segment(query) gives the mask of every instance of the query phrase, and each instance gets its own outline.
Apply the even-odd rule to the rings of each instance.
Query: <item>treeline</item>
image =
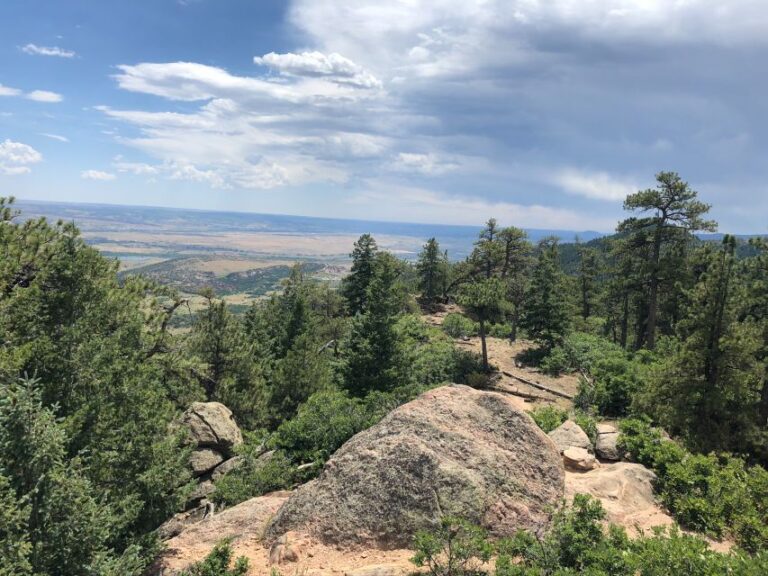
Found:
[[[495,220],[489,220],[468,260],[450,265],[434,240],[428,241],[418,263],[422,303],[429,307],[455,299],[478,325],[478,333],[484,344],[488,327],[515,340],[521,330],[539,345],[525,360],[553,373],[576,369],[584,375],[579,401],[582,407],[610,417],[644,413],[696,451],[718,450],[738,453],[764,464],[768,459],[767,425],[768,409],[768,245],[758,238],[749,242],[749,256],[738,258],[736,238],[725,235],[721,241],[701,242],[695,233],[716,230],[716,224],[706,218],[710,207],[698,200],[696,192],[675,173],[663,172],[657,175],[657,186],[628,196],[623,207],[632,214],[617,225],[617,234],[591,246],[577,245],[571,274],[565,273],[557,238],[544,239],[534,247],[519,228],[499,228]]]

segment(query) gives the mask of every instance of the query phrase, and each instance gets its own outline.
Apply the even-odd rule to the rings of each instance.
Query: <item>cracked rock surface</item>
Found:
[[[198,448],[213,448],[227,456],[231,456],[233,448],[243,441],[241,432],[234,419],[231,411],[221,403],[215,402],[194,402],[183,416],[182,422],[188,426],[193,440]]]
[[[327,463],[319,477],[299,488],[279,511],[267,530],[267,539],[275,540],[288,531],[304,529],[324,542],[341,545],[363,545],[385,549],[409,546],[416,531],[435,526],[443,514],[457,515],[484,526],[497,535],[511,535],[521,527],[540,532],[548,525],[551,510],[558,506],[564,490],[564,474],[561,458],[555,445],[531,419],[502,394],[475,390],[466,386],[452,385],[431,390],[393,411],[378,424],[352,438]]]

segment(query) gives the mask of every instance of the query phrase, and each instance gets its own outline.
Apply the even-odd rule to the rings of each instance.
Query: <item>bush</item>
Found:
[[[487,333],[488,336],[503,339],[508,339],[511,335],[511,327],[509,324],[499,323],[495,323],[488,326]]]
[[[541,361],[539,367],[542,372],[553,376],[557,376],[571,369],[571,364],[568,356],[565,350],[561,346],[556,346],[549,351],[549,352]]]
[[[620,448],[629,452],[636,460],[653,469],[657,476],[657,489],[662,501],[684,527],[703,532],[716,537],[733,536],[741,547],[752,552],[768,548],[768,472],[760,466],[747,466],[742,459],[726,455],[693,455],[677,444],[663,438],[659,430],[652,428],[646,420],[625,420],[621,425]]]
[[[224,541],[217,544],[205,559],[191,566],[179,574],[179,576],[246,576],[248,572],[248,560],[244,557],[239,557],[235,562],[235,566],[230,568],[233,554],[229,541]]]
[[[362,400],[349,397],[346,393],[335,390],[316,392],[300,407],[296,417],[280,425],[270,442],[271,447],[283,450],[295,461],[323,463],[347,440],[370,425],[370,417]]]
[[[597,430],[597,422],[593,417],[586,413],[577,411],[573,415],[572,419],[579,425],[589,438],[592,444],[592,445],[596,445],[598,433]]]
[[[536,408],[529,413],[536,423],[545,433],[549,433],[558,427],[566,421],[568,417],[568,412],[553,405],[545,405]]]
[[[213,501],[220,504],[233,505],[254,497],[259,496],[277,490],[290,488],[299,478],[296,467],[283,451],[277,451],[268,457],[262,455],[264,448],[263,442],[257,442],[248,441],[238,450],[243,459],[243,464],[217,481],[215,491],[211,497]]]
[[[592,334],[574,333],[567,337],[562,347],[555,347],[542,362],[542,370],[555,375],[568,370],[577,370],[589,375],[589,380],[582,379],[575,403],[585,411],[594,406],[600,415],[621,416],[628,414],[634,396],[646,376],[647,366],[653,359],[641,354],[633,356],[617,345],[604,338]]]
[[[481,371],[481,358],[475,353],[457,348],[452,340],[443,332],[426,324],[419,316],[405,316],[397,322],[396,329],[398,337],[399,359],[396,381],[400,383],[400,388],[416,388],[419,392],[446,382],[467,383],[468,374]],[[417,394],[413,394],[406,402]]]
[[[443,319],[442,328],[450,337],[459,338],[477,335],[479,329],[477,324],[462,314],[456,313],[450,313]]]
[[[681,533],[677,527],[654,529],[650,534],[644,533],[631,540],[622,527],[611,525],[604,527],[605,512],[600,502],[588,495],[576,494],[570,507],[564,507],[555,514],[549,531],[544,537],[522,530],[513,537],[490,543],[483,530],[456,519],[445,521],[432,533],[420,533],[416,541],[417,557],[413,560],[420,566],[428,566],[430,574],[442,576],[489,573],[487,559],[495,555],[495,576],[563,576],[579,574],[594,576],[664,576],[682,574],[689,576],[717,576],[724,574],[756,576],[768,573],[768,556],[759,553],[751,557],[740,552],[724,555],[711,550],[706,541],[697,536]]]
[[[488,539],[485,530],[462,519],[450,516],[442,518],[435,532],[421,531],[416,534],[414,541],[415,554],[411,561],[418,567],[426,567],[430,576],[467,576],[478,574],[482,565],[490,560],[493,552],[493,545]]]

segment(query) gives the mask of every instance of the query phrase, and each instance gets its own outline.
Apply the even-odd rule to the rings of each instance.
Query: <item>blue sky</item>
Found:
[[[0,5],[0,194],[32,199],[139,204],[403,221],[478,224],[491,216],[522,227],[609,231],[622,216],[621,201],[627,193],[653,185],[654,172],[675,169],[710,203],[723,231],[760,234],[768,231],[768,98],[768,7],[764,0],[314,0],[135,0],[128,2],[69,0],[4,0]]]

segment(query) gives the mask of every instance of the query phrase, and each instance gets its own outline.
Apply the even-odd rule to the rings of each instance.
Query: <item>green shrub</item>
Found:
[[[549,433],[558,427],[566,421],[568,417],[568,412],[553,405],[545,405],[536,408],[529,413],[536,423],[545,433]]]
[[[710,549],[707,542],[700,537],[682,533],[676,526],[654,528],[652,532],[630,539],[623,528],[615,525],[603,526],[605,513],[599,500],[583,494],[576,494],[571,506],[563,507],[554,514],[550,530],[542,536],[521,530],[511,538],[489,542],[483,530],[456,519],[445,520],[434,532],[419,534],[416,541],[417,557],[413,560],[420,566],[427,566],[431,575],[449,576],[486,574],[490,572],[487,559],[495,555],[495,576],[567,576],[579,574],[594,576],[719,576],[725,574],[755,576],[767,574],[768,555],[758,553],[752,556],[739,552],[724,555]]]
[[[478,325],[470,319],[463,315],[458,313],[450,313],[443,318],[442,329],[450,336],[454,338],[473,336],[478,333]]]
[[[234,566],[231,568],[233,553],[229,541],[224,541],[217,544],[205,559],[191,566],[179,574],[179,576],[246,576],[248,572],[248,560],[244,557],[239,557],[235,562]]]
[[[220,504],[233,505],[254,497],[278,490],[290,488],[299,478],[296,467],[283,451],[276,451],[270,455],[258,456],[260,450],[248,454],[247,449],[243,455],[243,464],[217,481],[211,499],[215,502]]]
[[[509,324],[501,323],[495,323],[488,326],[487,331],[488,336],[502,339],[506,339],[510,337],[511,333],[511,327]]]
[[[597,429],[597,421],[593,417],[586,413],[578,411],[573,414],[572,418],[587,435],[593,445],[596,444],[598,434]]]
[[[693,455],[674,442],[664,439],[659,431],[643,420],[625,420],[621,425],[620,448],[628,452],[639,462],[653,469],[657,476],[657,489],[664,504],[684,527],[706,533],[716,537],[731,536],[745,549],[752,552],[765,549],[768,545],[768,472],[760,466],[747,466],[742,459],[726,455]]]
[[[549,351],[549,352],[541,361],[539,365],[540,370],[546,374],[557,376],[571,369],[571,364],[567,352],[560,346],[556,346]]]
[[[315,393],[300,407],[296,416],[292,419],[280,425],[270,443],[272,447],[283,450],[296,462],[324,462],[347,440],[370,425],[369,415],[362,400],[349,397],[346,393],[336,390]]]
[[[470,576],[479,573],[482,564],[489,561],[493,552],[493,544],[488,540],[487,533],[483,529],[459,518],[447,516],[442,518],[435,532],[421,531],[416,534],[414,541],[414,548],[416,552],[411,561],[418,567],[426,567],[430,576]]]

